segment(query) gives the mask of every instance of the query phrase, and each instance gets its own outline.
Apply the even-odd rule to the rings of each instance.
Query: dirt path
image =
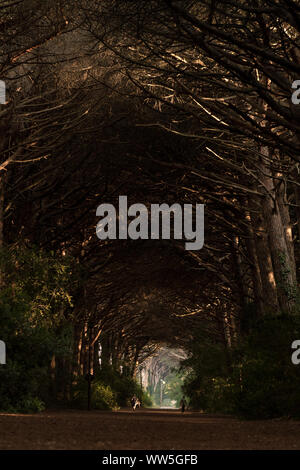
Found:
[[[19,415],[0,414],[0,449],[83,449],[128,450],[132,449],[159,450],[242,449],[300,449],[300,421],[284,420],[256,421],[242,421],[233,418],[189,412],[182,414],[178,411],[162,410],[138,410],[134,413],[130,410],[123,410],[118,412],[82,411],[50,411],[32,415]]]

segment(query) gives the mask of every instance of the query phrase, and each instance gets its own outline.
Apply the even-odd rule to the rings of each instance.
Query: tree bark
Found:
[[[297,279],[296,268],[295,256],[294,249],[293,234],[288,204],[285,184],[283,182],[277,186],[278,204],[282,221],[287,248],[289,256],[289,259],[292,277],[295,284]],[[282,176],[281,174],[277,176]]]
[[[263,291],[262,282],[257,253],[254,234],[253,229],[251,222],[251,218],[249,212],[247,212],[246,217],[249,224],[249,237],[245,240],[249,257],[250,259],[251,265],[250,265],[252,276],[254,301],[257,309],[258,316],[263,316],[264,312]]]
[[[254,196],[248,199],[248,206],[249,210],[247,218],[250,218],[252,228],[254,236],[254,240],[255,248],[263,292],[262,302],[263,304],[263,310],[264,314],[278,314],[280,310],[277,292],[277,288],[268,238],[260,199]]]
[[[263,213],[266,221],[269,243],[276,281],[278,298],[280,307],[283,312],[290,312],[294,304],[295,298],[295,282],[296,282],[291,264],[289,251],[287,245],[280,211],[278,201],[278,197],[275,190],[274,181],[271,171],[267,164],[265,157],[269,158],[269,149],[265,146],[261,148],[261,160],[260,164],[261,174],[261,179],[266,194],[262,202]]]

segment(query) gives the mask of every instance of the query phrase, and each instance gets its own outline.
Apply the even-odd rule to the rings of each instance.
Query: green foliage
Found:
[[[255,330],[241,344],[234,364],[232,376],[233,388],[232,399],[236,412],[240,415],[247,418],[270,418],[290,415],[288,416],[300,417],[300,398],[299,394],[300,376],[298,367],[291,362],[291,345],[294,340],[300,338],[300,315],[289,316],[282,315],[277,317],[266,317],[257,324]]]
[[[99,383],[96,382],[93,386],[92,400],[94,408],[97,409],[118,409],[119,407],[115,397],[115,393],[113,391],[110,387],[111,386],[105,386],[105,385],[98,382]]]
[[[232,352],[231,366],[226,370],[222,361],[216,360],[218,356],[212,353],[209,364],[202,363],[206,353],[189,357],[190,372],[185,382],[185,391],[190,397],[192,406],[211,412],[223,412],[232,413],[247,419],[255,419],[272,418],[284,416],[300,417],[300,379],[299,366],[293,365],[291,361],[291,344],[296,339],[300,339],[300,316],[296,314],[292,316],[282,315],[276,317],[272,316],[265,317],[255,324],[248,335],[242,338],[238,346]],[[212,346],[212,352],[216,349]]]
[[[155,388],[151,394],[151,398],[153,401],[153,406],[158,407],[161,405],[161,395],[162,397],[162,406],[165,407],[165,406],[176,407],[178,408],[181,399],[183,395],[183,390],[184,380],[186,373],[180,370],[174,368],[163,378],[164,384],[159,380]]]
[[[45,406],[44,402],[37,397],[33,397],[29,395],[28,397],[24,397],[18,402],[16,407],[18,412],[19,411],[23,412],[30,413],[40,412],[45,410]]]
[[[122,407],[129,406],[131,397],[134,395],[138,396],[141,401],[142,406],[151,406],[152,402],[149,396],[143,389],[139,383],[133,378],[129,376],[123,375],[116,371],[110,366],[107,366],[98,373],[97,378],[104,383],[109,384],[116,394],[116,398],[119,406]]]
[[[114,410],[123,407],[130,406],[130,399],[134,394],[139,397],[143,406],[151,406],[151,401],[148,395],[144,392],[142,388],[133,378],[121,375],[111,367],[109,366],[99,372],[91,383],[91,407],[95,409],[110,410]],[[73,403],[76,407],[85,408],[87,407],[87,401],[88,385],[86,380],[81,377],[77,381],[73,388]]]
[[[220,344],[211,342],[205,333],[200,330],[196,334],[197,340],[192,342],[190,346],[190,353],[188,358],[182,362],[182,369],[186,370],[187,374],[184,382],[183,391],[189,397],[190,407],[201,410],[210,411],[219,410],[220,406],[225,409],[221,394],[220,385],[220,380],[226,377],[228,373],[228,362],[224,349]]]
[[[17,249],[13,250],[3,249],[0,253],[0,271],[2,280],[0,298],[0,332],[1,340],[5,341],[7,349],[7,364],[0,367],[0,406],[2,410],[39,411],[44,407],[43,402],[49,399],[48,393],[49,379],[49,365],[53,354],[60,355],[67,355],[71,352],[72,331],[64,316],[65,310],[71,306],[71,298],[68,288],[72,279],[71,262],[65,258],[61,259],[57,256],[33,249]]]
[[[232,405],[231,392],[232,384],[230,383],[230,379],[223,377],[206,377],[202,376],[201,380],[194,378],[190,381],[186,380],[184,387],[184,392],[189,398],[189,406],[194,409],[212,413],[216,412],[229,413],[235,412]]]
[[[179,407],[180,401],[182,397],[183,393],[182,386],[183,388],[184,374],[181,372],[177,371],[173,371],[172,373],[165,377],[165,384],[163,390],[164,403],[166,403],[166,400],[171,401],[169,402],[175,401],[175,407]]]
[[[92,382],[91,387],[91,406],[93,409],[106,410],[111,410],[119,408],[116,398],[116,394],[115,393],[110,386],[103,383],[98,379],[97,379]],[[82,377],[80,377],[77,382],[73,389],[73,405],[80,408],[87,408],[88,392],[88,384],[86,380]]]

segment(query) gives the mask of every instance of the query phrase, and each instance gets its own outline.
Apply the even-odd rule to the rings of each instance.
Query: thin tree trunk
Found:
[[[253,294],[255,303],[257,310],[258,316],[262,316],[264,312],[263,291],[261,276],[258,259],[255,241],[255,237],[253,231],[253,229],[249,212],[248,212],[246,216],[247,220],[249,223],[249,237],[245,241],[251,264],[250,269],[251,267],[253,286]]]
[[[234,264],[236,271],[236,282],[238,287],[241,306],[243,308],[245,308],[247,304],[247,289],[245,288],[244,277],[243,267],[242,265],[241,258],[239,250],[239,244],[240,242],[239,237],[235,236],[233,238],[233,250]]]

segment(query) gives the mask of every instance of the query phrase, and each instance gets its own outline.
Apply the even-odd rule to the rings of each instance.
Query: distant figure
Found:
[[[183,413],[185,411],[186,405],[187,404],[184,396],[183,396],[180,402],[181,412]]]
[[[133,395],[132,399],[131,397],[131,402],[132,410],[135,411],[136,407],[139,407],[140,409],[141,404],[140,400],[135,396],[137,395]]]
[[[140,408],[141,407],[141,403],[138,397],[136,400],[136,407]]]

